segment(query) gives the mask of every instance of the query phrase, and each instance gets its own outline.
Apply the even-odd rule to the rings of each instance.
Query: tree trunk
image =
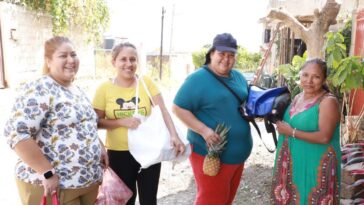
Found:
[[[324,58],[324,36],[328,30],[330,25],[336,24],[336,18],[340,8],[340,4],[336,3],[335,0],[327,0],[325,5],[320,12],[318,9],[315,9],[314,14],[314,20],[310,27],[306,28],[303,24],[299,22],[296,18],[286,11],[277,9],[271,9],[267,17],[273,19],[277,19],[283,22],[287,26],[298,36],[306,43],[307,47],[307,52],[308,58]]]

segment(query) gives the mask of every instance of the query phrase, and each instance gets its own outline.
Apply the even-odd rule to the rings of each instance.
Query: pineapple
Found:
[[[203,164],[203,172],[205,175],[212,176],[216,176],[218,173],[220,169],[220,158],[219,158],[227,142],[227,135],[230,129],[231,128],[227,128],[224,124],[218,124],[216,128],[215,127],[215,131],[221,138],[221,139],[219,143],[215,144],[208,148],[208,154],[205,156]]]

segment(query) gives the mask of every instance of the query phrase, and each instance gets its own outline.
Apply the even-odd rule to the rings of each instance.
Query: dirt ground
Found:
[[[246,163],[242,178],[233,205],[264,205],[269,204],[269,195],[271,180],[273,163],[274,159],[274,154],[269,153],[264,146],[255,131],[253,131],[254,145],[252,153]],[[172,170],[172,164],[168,162],[163,163],[158,195],[158,204],[163,205],[193,205],[196,189],[195,184],[190,165],[188,160],[174,166],[174,170]],[[263,135],[264,140],[271,148],[273,145],[269,143],[272,137],[268,135]]]
[[[243,177],[240,183],[234,203],[234,205],[264,205],[268,204],[273,162],[274,158],[274,154],[269,153],[263,145],[256,132],[252,130],[254,141],[254,145],[252,153],[245,165]],[[168,162],[163,162],[158,195],[158,205],[192,205],[194,201],[196,190],[191,168],[188,160],[176,165],[172,170],[172,164]],[[0,204],[13,205],[20,205],[13,175],[13,171],[16,158],[14,153],[6,144],[4,137],[0,133],[0,159],[3,167],[0,172]],[[0,113],[0,132],[2,133],[4,124],[9,112],[15,96],[15,91],[10,89],[0,89]],[[92,98],[96,83],[84,85],[80,86],[86,91],[90,98]],[[163,91],[163,95],[169,108],[175,92]],[[263,137],[270,147],[273,147],[270,135],[263,134]],[[265,130],[261,123],[257,123],[262,127],[261,130]]]

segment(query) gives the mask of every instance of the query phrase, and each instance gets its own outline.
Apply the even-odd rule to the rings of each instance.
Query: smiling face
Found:
[[[77,55],[71,43],[69,42],[63,42],[55,49],[53,55],[52,53],[51,58],[46,58],[47,65],[49,69],[49,75],[56,81],[60,84],[64,86],[68,86],[71,84],[75,77],[78,71],[79,67],[79,60]]]
[[[320,65],[315,63],[310,63],[308,64],[302,68],[300,76],[300,85],[304,92],[308,94],[315,94],[319,93],[323,90],[323,86],[325,83],[326,78]]]
[[[234,65],[236,60],[236,56],[235,53],[231,52],[223,52],[216,50],[210,53],[211,60],[210,67],[217,75],[228,77],[230,73],[230,72]]]
[[[123,79],[133,79],[136,71],[137,70],[138,60],[136,49],[132,47],[128,46],[122,46],[124,47],[120,48],[119,52],[112,61],[113,66],[117,69],[117,75]]]

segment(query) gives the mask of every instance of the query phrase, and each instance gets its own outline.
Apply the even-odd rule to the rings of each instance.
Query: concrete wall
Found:
[[[301,15],[299,16],[309,15],[313,15],[313,10],[317,8],[320,9],[323,7],[326,2],[326,0],[270,0],[269,3],[268,8],[281,8],[286,10],[295,15]]]
[[[45,14],[37,13],[28,10],[22,7],[4,2],[0,2],[0,25],[2,37],[3,53],[5,76],[5,80],[9,88],[10,87],[15,87],[22,83],[36,78],[40,76],[42,72],[43,62],[44,62],[43,57],[44,41],[52,37],[52,25],[50,16]],[[68,35],[75,45],[76,49],[81,61],[80,66],[79,77],[95,73],[94,72],[94,60],[93,47],[89,45],[86,45],[84,37],[81,32],[74,30],[70,31],[72,35]],[[13,34],[14,39],[11,39],[11,31]]]

